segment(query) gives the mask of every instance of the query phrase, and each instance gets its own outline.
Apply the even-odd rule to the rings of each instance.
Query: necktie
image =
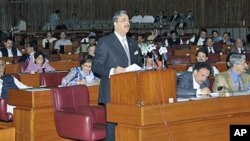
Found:
[[[241,48],[241,54],[244,54],[244,50],[245,49]]]
[[[128,60],[128,65],[132,64],[131,63],[130,58],[129,49],[127,45],[126,44],[126,39],[123,39],[122,41],[123,47],[127,56]]]

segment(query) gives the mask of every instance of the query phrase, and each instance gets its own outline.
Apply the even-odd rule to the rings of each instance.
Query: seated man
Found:
[[[165,40],[165,46],[178,45],[183,44],[183,42],[178,36],[178,34],[176,30],[172,30],[174,31],[170,31],[170,33],[171,37]]]
[[[210,54],[220,54],[221,52],[220,48],[218,47],[214,47],[213,44],[214,46],[214,42],[212,38],[210,37],[208,37],[205,42],[206,44],[204,47],[203,46],[204,50]]]
[[[177,77],[177,97],[180,98],[199,97],[203,95],[207,95],[211,93],[210,89],[209,88],[210,84],[208,78],[212,69],[210,65],[208,63],[204,62],[199,62],[195,64],[193,72],[187,72],[182,74]]]
[[[4,75],[6,65],[4,60],[0,59],[0,97],[4,99],[7,99],[8,97],[8,91],[9,89],[28,88],[28,87],[19,81],[14,77],[10,75]],[[8,112],[13,113],[13,106],[8,105],[7,110]]]
[[[196,54],[196,62],[207,62],[208,58],[208,54],[205,50],[201,49],[197,51]],[[214,74],[212,75],[216,75],[219,74],[219,70],[214,66],[212,66],[212,72],[210,72]],[[195,66],[190,66],[187,71],[192,72],[193,72],[193,67]]]
[[[13,40],[9,38],[7,39],[5,39],[4,42],[4,48],[3,46],[0,50],[0,57],[9,57],[18,56],[22,56],[22,53],[15,47],[13,47]]]
[[[60,50],[60,47],[66,45],[72,45],[72,42],[68,39],[66,38],[67,36],[65,32],[63,30],[60,34],[60,40],[57,40],[55,44],[55,49]]]
[[[239,38],[235,41],[235,47],[232,47],[230,50],[231,53],[245,54],[246,52],[246,48],[244,47],[243,40]]]
[[[246,56],[241,54],[233,54],[231,55],[230,55],[228,64],[229,66],[229,70],[225,72],[221,73],[215,77],[215,79],[213,87],[213,91],[215,92],[220,91],[219,87],[221,87],[225,89],[223,90],[230,92],[230,91],[235,92],[243,91],[248,90],[250,89],[250,78],[249,74],[246,73],[246,70],[248,67],[246,63]]]
[[[186,43],[188,44],[195,45],[204,45],[205,40],[207,36],[207,29],[203,28],[201,30],[200,28],[199,36],[195,36],[193,37],[189,40],[188,39]]]

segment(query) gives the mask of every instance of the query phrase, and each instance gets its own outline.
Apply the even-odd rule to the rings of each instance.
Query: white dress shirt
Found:
[[[200,86],[196,81],[194,77],[194,74],[193,76],[193,89],[194,89],[198,90],[196,92],[196,97],[200,97],[200,95],[199,95],[201,91]]]
[[[205,39],[201,38],[200,37],[197,43],[197,45],[204,45],[204,43]],[[189,44],[189,42],[194,42],[195,41],[195,37],[193,37],[189,40],[187,40],[187,44]]]
[[[45,42],[46,44],[49,40],[49,43],[54,43],[52,42],[57,40],[57,39],[53,37],[49,39],[46,38],[42,40],[42,45],[44,49],[45,47]]]
[[[12,48],[7,48],[8,53],[8,57],[13,57]],[[17,56],[22,56],[22,54],[18,48],[17,49]],[[3,57],[2,54],[1,50],[0,53],[0,57]]]

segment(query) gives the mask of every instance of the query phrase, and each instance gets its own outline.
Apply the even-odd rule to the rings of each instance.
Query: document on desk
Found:
[[[141,70],[142,68],[136,64],[133,64],[125,68],[126,72],[129,72]]]
[[[25,89],[23,90],[30,91],[46,91],[51,89],[49,88],[44,88],[36,87],[38,88],[33,88]]]

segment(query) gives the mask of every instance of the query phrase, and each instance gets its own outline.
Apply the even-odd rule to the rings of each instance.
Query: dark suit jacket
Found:
[[[93,62],[93,71],[98,74],[100,75],[101,79],[100,83],[99,102],[102,103],[109,103],[110,101],[110,82],[109,75],[111,68],[114,68],[118,66],[124,67],[124,68],[128,66],[128,60],[124,49],[122,45],[117,37],[114,33],[111,33],[111,34],[100,39],[99,40],[96,48],[95,55]],[[135,63],[139,65],[140,65],[140,59],[139,57],[141,53],[137,44],[134,40],[128,37],[127,38],[129,48],[131,64]]]
[[[177,77],[177,97],[185,98],[190,97],[196,97],[196,89],[193,89],[193,76],[192,72],[187,72]],[[210,85],[209,80],[206,80],[202,85],[201,83],[200,88],[203,88],[208,87],[208,89]]]
[[[231,49],[230,47],[230,52],[233,53],[234,53],[238,54],[239,52],[239,51],[237,47],[232,47]],[[246,52],[246,48],[244,47],[243,46],[244,50],[242,54],[245,54]]]
[[[215,54],[219,54],[221,51],[222,50],[218,47],[213,47]],[[204,46],[203,48],[207,53],[208,51],[208,50],[207,46]]]

